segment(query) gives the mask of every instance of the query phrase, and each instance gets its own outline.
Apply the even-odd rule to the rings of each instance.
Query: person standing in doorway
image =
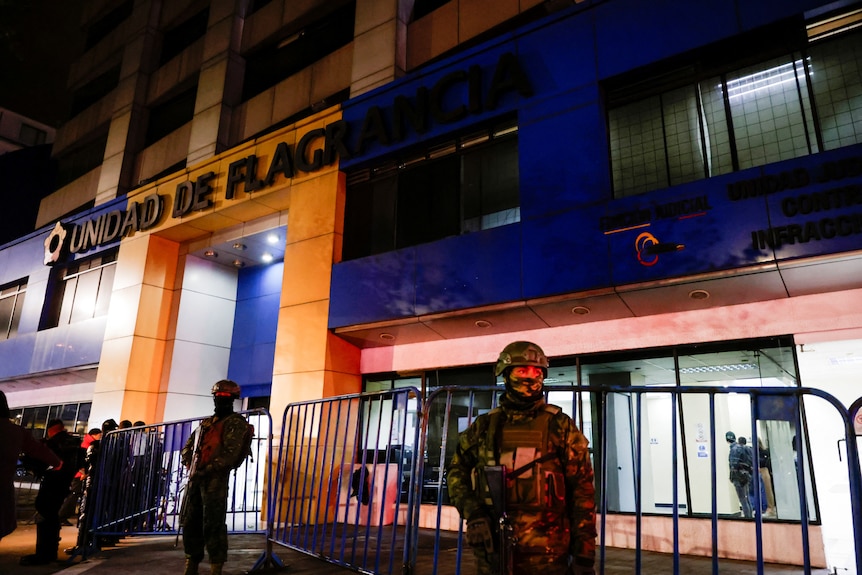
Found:
[[[730,480],[735,489],[745,518],[751,518],[753,515],[751,504],[748,496],[749,492],[749,485],[751,481],[752,459],[746,448],[737,443],[735,433],[729,430],[725,436],[730,448],[728,458],[730,473]]]
[[[543,575],[595,575],[596,515],[594,477],[586,438],[561,408],[546,403],[543,386],[549,363],[542,349],[534,343],[518,340],[504,347],[495,366],[495,373],[505,380],[505,391],[500,399],[500,406],[478,417],[469,428],[459,435],[455,453],[447,467],[447,483],[450,499],[466,522],[466,541],[473,549],[480,575],[495,573],[539,573]]]
[[[222,380],[214,384],[211,391],[214,402],[214,415],[202,421],[189,438],[181,452],[182,463],[189,469],[189,478],[182,513],[183,544],[186,560],[184,575],[196,575],[205,550],[210,558],[211,575],[221,575],[228,551],[227,527],[225,523],[230,472],[245,460],[248,432],[252,429],[243,416],[234,412],[234,402],[240,398],[240,385],[230,380]]]

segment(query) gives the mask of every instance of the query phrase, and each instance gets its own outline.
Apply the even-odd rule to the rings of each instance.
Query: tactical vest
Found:
[[[479,456],[488,466],[505,465],[507,478],[505,489],[506,498],[505,505],[506,512],[521,511],[538,511],[549,509],[565,512],[566,495],[565,490],[564,469],[556,452],[552,451],[549,441],[549,426],[552,418],[562,410],[558,406],[548,405],[533,418],[519,423],[506,421],[504,425],[505,415],[499,407],[489,412],[489,427],[479,448],[484,452]],[[479,471],[474,478],[478,493],[486,505],[494,507],[494,494],[499,492],[499,488],[490,486],[485,473]]]
[[[211,424],[200,430],[202,434],[200,440],[199,451],[200,455],[196,465],[200,468],[203,468],[210,464],[219,453],[222,446],[223,429],[226,418],[221,418],[216,422]]]

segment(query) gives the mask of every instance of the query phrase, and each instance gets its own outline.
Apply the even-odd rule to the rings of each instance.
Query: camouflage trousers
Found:
[[[183,546],[186,557],[198,563],[203,559],[205,549],[211,564],[223,564],[227,558],[228,547],[227,528],[225,522],[227,507],[228,477],[215,476],[190,481],[187,488],[183,529]]]

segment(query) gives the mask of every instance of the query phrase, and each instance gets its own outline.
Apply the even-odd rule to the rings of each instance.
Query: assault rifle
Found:
[[[484,466],[485,475],[491,497],[494,516],[498,523],[498,551],[500,562],[499,569],[501,574],[508,575],[513,574],[513,549],[517,541],[513,528],[506,511],[506,498],[508,477],[516,478],[525,471],[557,456],[555,452],[551,452],[526,463],[508,473],[506,466]],[[486,549],[490,554],[494,550]]]
[[[189,488],[193,477],[195,473],[198,461],[198,451],[202,434],[200,424],[197,429],[193,432],[195,438],[192,453],[187,482],[183,489],[183,492],[179,516],[179,523],[177,527],[177,533],[175,541],[175,548],[178,544],[181,530],[185,520],[187,512],[189,492]]]
[[[507,473],[505,466],[487,466],[484,470],[492,501],[494,518],[497,522],[498,545],[496,545],[499,564],[498,568],[501,575],[511,575],[513,571],[513,561],[512,552],[515,542],[512,525],[509,520],[506,510]],[[485,548],[490,553],[494,550]]]

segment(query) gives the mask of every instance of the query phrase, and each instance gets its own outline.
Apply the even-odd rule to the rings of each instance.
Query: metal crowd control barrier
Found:
[[[382,574],[404,572],[415,562],[416,514],[421,463],[417,450],[422,397],[415,388],[401,388],[392,391],[344,396],[288,405],[284,413],[282,435],[273,481],[272,497],[268,506],[269,526],[268,541],[360,572]]]
[[[590,438],[598,498],[598,530],[597,573],[666,573],[707,572],[764,574],[767,562],[786,563],[774,558],[775,546],[782,557],[799,556],[784,573],[825,573],[823,562],[809,530],[819,523],[813,517],[817,499],[810,472],[824,454],[815,454],[801,432],[826,422],[806,421],[805,405],[822,400],[836,417],[832,422],[846,443],[850,517],[846,535],[851,548],[846,565],[828,573],[862,574],[862,486],[858,451],[851,417],[839,401],[823,391],[805,388],[740,387],[546,387],[551,403],[562,405]],[[717,406],[725,422],[730,396],[743,397],[750,427],[737,431],[750,437],[756,462],[761,454],[759,433],[789,440],[776,464],[784,496],[778,506],[788,517],[764,517],[766,476],[752,470],[753,518],[740,519],[735,491],[729,487],[727,451],[724,428],[717,427]],[[496,407],[499,389],[458,387],[439,389],[427,398],[423,412],[423,431],[418,451],[426,454],[428,466],[438,471],[429,478],[436,487],[445,485],[444,466],[454,451],[454,435],[466,428],[478,415]],[[437,575],[475,573],[474,555],[463,539],[463,525],[441,489],[436,493],[429,520],[419,518],[433,533],[433,556],[424,557],[410,573]],[[669,494],[669,501],[653,502],[645,486],[657,487]],[[649,450],[660,450],[660,430],[669,441],[662,459]],[[747,563],[724,560],[743,553]],[[703,482],[692,485],[694,465]],[[717,492],[724,492],[723,510],[719,505]],[[850,413],[862,406],[861,398]]]
[[[783,573],[825,573],[822,527],[814,473],[825,456],[835,459],[834,446],[822,452],[812,448],[811,437],[827,426],[837,430],[842,467],[834,475],[847,485],[847,519],[842,527],[850,547],[842,567],[828,573],[862,575],[862,470],[853,419],[862,404],[862,398],[847,410],[832,396],[817,389],[785,387],[546,387],[550,403],[563,406],[590,438],[599,501],[597,573],[764,573],[770,563],[779,563]],[[270,416],[262,410],[247,413],[257,428],[256,456],[235,474],[229,500],[228,530],[233,533],[258,533],[266,520],[266,552],[258,564],[277,562],[271,548],[277,544],[359,572],[386,575],[457,575],[475,572],[473,556],[463,539],[463,523],[447,499],[445,466],[454,451],[455,437],[479,415],[496,406],[499,388],[460,387],[438,389],[424,401],[414,388],[337,397],[292,404],[285,409],[277,458],[273,459]],[[179,510],[187,473],[179,462],[179,452],[200,418],[114,432],[106,435],[90,529],[97,546],[98,536],[178,533]],[[753,518],[739,518],[739,502],[729,481],[724,434],[730,412],[750,423],[735,430],[751,439],[754,460],[759,462],[764,438],[773,458],[777,517],[765,516],[765,474],[751,473]],[[265,517],[261,517],[264,485],[269,485]],[[273,471],[268,482],[263,481],[266,467]]]
[[[180,534],[180,511],[188,478],[188,470],[181,464],[180,451],[204,417],[110,431],[103,436],[99,450],[98,471],[88,501],[83,501],[79,533],[78,554],[85,556],[98,549],[102,539],[126,536]],[[256,428],[250,455],[243,464],[230,474],[226,521],[228,533],[265,533],[261,516],[264,502],[266,463],[272,459],[272,422],[269,414],[264,408],[240,412]]]

